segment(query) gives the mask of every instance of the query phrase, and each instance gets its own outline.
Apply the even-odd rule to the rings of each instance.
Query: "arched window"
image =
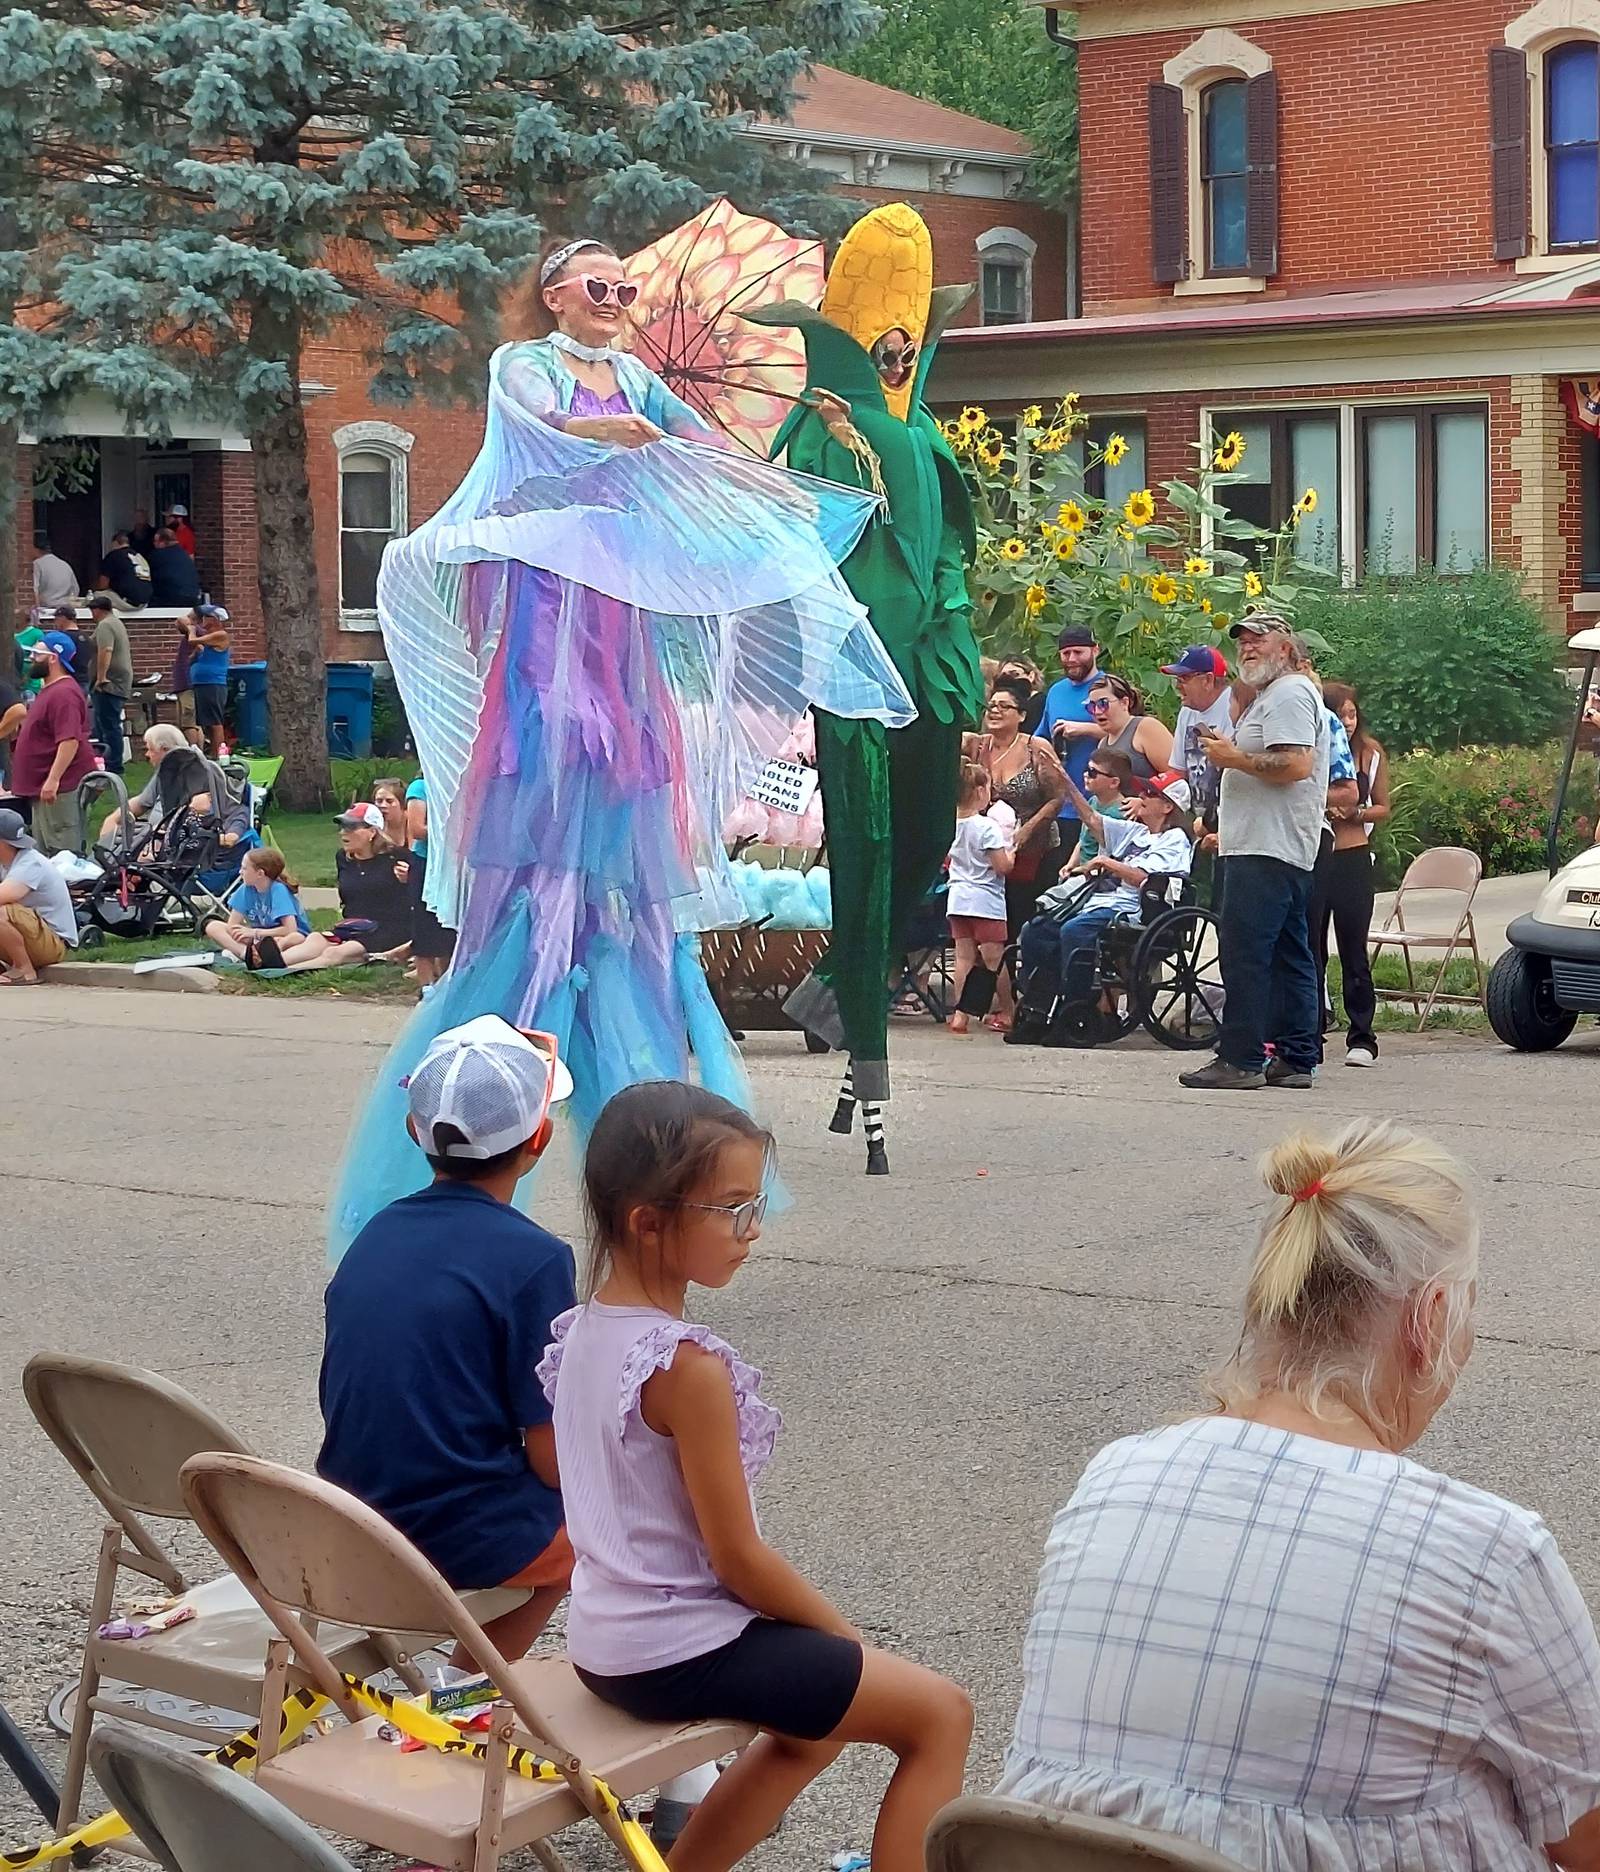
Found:
[[[339,577],[341,622],[348,628],[371,628],[376,620],[378,573],[384,548],[408,530],[408,455],[415,438],[397,426],[380,421],[350,424],[335,432],[339,478]]]
[[[1583,40],[1556,45],[1544,57],[1545,101],[1544,118],[1549,249],[1569,251],[1600,246],[1600,43]]]
[[[1201,174],[1207,274],[1247,273],[1249,265],[1248,186],[1246,115],[1246,81],[1241,78],[1229,78],[1208,86],[1201,99]]]
[[[979,235],[975,243],[979,257],[981,321],[985,326],[1024,322],[1032,317],[1032,272],[1037,243],[1023,231],[1010,227],[995,227]]]

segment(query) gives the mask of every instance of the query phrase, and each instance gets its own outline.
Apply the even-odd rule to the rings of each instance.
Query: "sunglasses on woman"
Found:
[[[718,1205],[689,1201],[681,1202],[681,1207],[725,1215],[731,1219],[733,1239],[740,1244],[751,1239],[764,1217],[768,1206],[768,1194],[763,1192],[737,1205]]]
[[[613,281],[585,274],[558,283],[549,290],[561,290],[569,286],[581,285],[590,303],[598,307],[613,301],[621,308],[631,307],[638,298],[639,288],[636,284],[625,280]]]
[[[1098,713],[1107,712],[1110,706],[1109,698],[1091,698],[1087,701],[1086,706],[1090,713]]]

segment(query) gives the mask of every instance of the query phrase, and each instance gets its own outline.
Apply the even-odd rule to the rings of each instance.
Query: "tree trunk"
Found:
[[[252,348],[262,356],[286,361],[294,389],[251,428],[257,510],[258,574],[266,642],[272,748],[285,762],[274,792],[286,810],[313,812],[333,798],[326,732],[326,680],[304,413],[298,390],[301,338],[297,320],[259,311],[252,322]]]

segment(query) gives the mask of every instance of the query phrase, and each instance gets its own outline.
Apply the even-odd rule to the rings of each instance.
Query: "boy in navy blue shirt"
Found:
[[[435,1171],[432,1185],[383,1209],[355,1238],[328,1286],[320,1397],[326,1432],[317,1471],[385,1515],[459,1590],[511,1585],[531,1591],[528,1601],[484,1628],[505,1657],[526,1653],[568,1588],[574,1558],[564,1530],[550,1408],[535,1374],[556,1316],[575,1304],[572,1250],[510,1205],[516,1187],[551,1139],[550,1106],[570,1095],[573,1083],[549,1035],[526,1035],[492,1014],[439,1035],[408,1082],[408,1129]]]

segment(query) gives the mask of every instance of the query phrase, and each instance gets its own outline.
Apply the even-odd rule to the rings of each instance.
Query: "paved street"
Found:
[[[1592,1599],[1600,1604],[1600,1510],[1595,1501],[1597,1297],[1593,1112],[1600,1089],[1600,1031],[1540,1059],[1517,1058],[1483,1037],[1386,1038],[1379,1072],[1330,1071],[1313,1094],[1187,1095],[1174,1085],[1179,1058],[1139,1042],[1089,1055],[1023,1051],[897,1022],[891,1180],[863,1178],[860,1142],[826,1134],[837,1063],[807,1056],[797,1036],[754,1036],[749,1057],[795,1199],[729,1292],[704,1299],[703,1314],[761,1366],[788,1427],[761,1499],[766,1531],[875,1637],[945,1668],[972,1688],[981,1714],[970,1786],[991,1781],[1014,1706],[1019,1641],[1047,1520],[1095,1446],[1192,1406],[1200,1375],[1231,1347],[1242,1263],[1258,1206],[1252,1159],[1290,1123],[1333,1124],[1365,1108],[1400,1114],[1460,1151],[1482,1177],[1488,1217],[1478,1352],[1457,1400],[1423,1448],[1426,1459],[1544,1511]],[[92,1505],[27,1415],[16,1376],[32,1350],[59,1348],[155,1366],[204,1397],[261,1451],[304,1463],[315,1453],[322,1200],[354,1100],[378,1065],[395,1016],[358,1005],[47,988],[4,1007],[8,1375],[0,1393],[9,1485],[1,1583],[0,1695],[38,1740],[48,1691],[72,1673],[97,1534]],[[820,1871],[834,1850],[866,1842],[879,1765],[847,1759],[799,1805],[787,1831],[752,1863]],[[9,1846],[37,1836],[37,1822],[0,1776],[0,1832]],[[551,1175],[543,1218],[563,1232],[576,1226],[569,1166]]]

